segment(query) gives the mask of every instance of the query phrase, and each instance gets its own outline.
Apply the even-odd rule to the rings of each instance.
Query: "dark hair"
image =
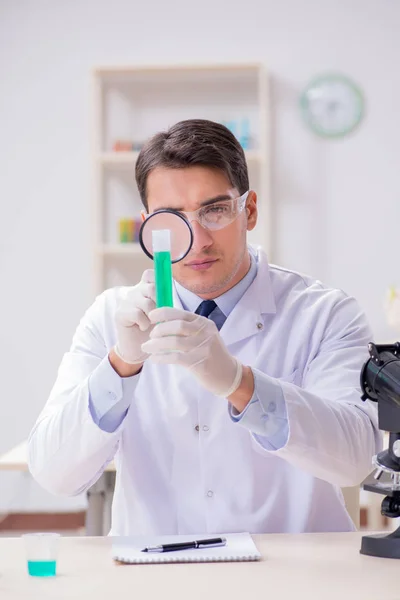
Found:
[[[244,152],[238,141],[228,128],[218,123],[212,121],[199,119],[192,119],[179,122],[164,132],[158,133],[148,140],[140,151],[136,164],[135,173],[136,181],[142,202],[146,210],[148,210],[147,197],[147,180],[151,171],[157,167],[176,168],[183,168],[198,165],[219,169],[224,172],[231,184],[236,187],[241,195],[249,189],[248,171]]]

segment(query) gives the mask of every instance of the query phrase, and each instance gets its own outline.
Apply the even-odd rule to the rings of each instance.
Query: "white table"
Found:
[[[87,507],[85,528],[88,536],[96,536],[107,535],[110,530],[111,524],[111,507],[114,488],[115,476],[115,467],[113,463],[110,463],[100,478],[87,492],[87,499],[88,503]],[[28,472],[27,453],[27,445],[24,441],[0,457],[0,470],[8,470]]]
[[[400,560],[375,558],[359,554],[361,533],[341,533],[337,534],[266,535],[253,537],[263,558],[260,562],[151,565],[116,565],[111,559],[111,538],[61,538],[58,565],[58,576],[44,580],[27,576],[25,555],[22,540],[14,538],[0,538],[0,600],[28,599],[53,600],[73,599],[80,600],[142,599],[149,600],[291,600],[295,599],[320,600],[393,600],[400,597],[399,588]]]
[[[100,478],[87,492],[87,498],[88,502],[85,527],[88,536],[96,536],[107,535],[111,527],[111,509],[115,479],[115,468],[114,463],[110,463]],[[0,457],[0,470],[28,471],[27,456],[27,445],[25,441],[18,445]],[[380,530],[381,525],[380,508],[382,495],[368,493],[369,522],[368,529]],[[357,487],[352,488],[344,488],[343,491],[347,507],[357,527],[359,526],[359,520],[356,514],[359,512]],[[396,520],[392,520],[391,528],[397,528]],[[385,436],[385,447],[387,447],[388,436]]]

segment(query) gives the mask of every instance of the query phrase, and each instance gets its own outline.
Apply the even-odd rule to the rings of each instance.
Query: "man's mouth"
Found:
[[[205,270],[211,267],[217,260],[218,259],[206,258],[208,259],[195,260],[185,263],[185,265],[194,270]]]

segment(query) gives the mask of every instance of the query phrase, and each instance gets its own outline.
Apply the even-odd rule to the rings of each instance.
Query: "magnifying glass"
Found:
[[[189,252],[193,243],[193,230],[188,220],[181,214],[172,210],[164,209],[155,212],[148,216],[141,226],[139,234],[139,242],[145,254],[154,261],[156,296],[156,307],[173,306],[172,283],[172,264],[181,261]]]

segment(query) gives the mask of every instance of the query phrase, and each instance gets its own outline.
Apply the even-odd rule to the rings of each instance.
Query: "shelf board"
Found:
[[[98,160],[104,167],[117,166],[133,166],[138,158],[139,152],[105,152],[98,155]],[[249,162],[254,162],[261,161],[262,157],[261,153],[257,150],[247,150],[245,152],[246,160]]]
[[[114,244],[105,244],[98,246],[98,253],[107,256],[121,256],[138,255],[142,254],[144,256],[143,251],[139,243],[116,243]]]
[[[161,73],[171,74],[171,72],[187,72],[191,73],[194,71],[198,73],[202,71],[208,72],[223,71],[243,72],[250,71],[257,71],[265,66],[261,63],[235,63],[225,62],[227,63],[205,64],[198,63],[186,64],[164,65],[163,64],[157,65],[150,64],[148,65],[118,65],[98,66],[92,70],[96,75],[123,74],[133,74],[148,73],[158,75]]]
[[[212,83],[237,82],[239,78],[243,83],[249,83],[257,81],[260,73],[264,71],[264,65],[257,63],[243,63],[235,64],[227,63],[223,64],[204,65],[200,64],[175,65],[121,66],[106,66],[93,69],[93,75],[101,81],[105,83],[114,84],[140,84],[152,82],[162,83],[171,82],[177,83],[181,82],[186,83],[203,81]]]

